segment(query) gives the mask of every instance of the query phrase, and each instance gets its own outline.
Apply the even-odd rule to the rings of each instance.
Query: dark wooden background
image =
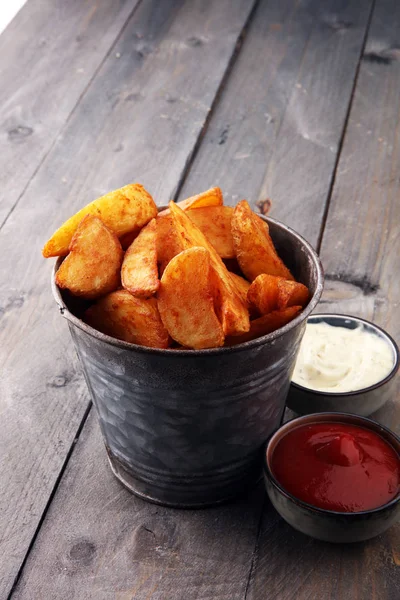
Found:
[[[67,0],[29,0],[0,38],[0,369],[0,599],[231,600],[397,600],[400,596],[400,524],[379,538],[363,544],[336,546],[312,540],[288,527],[268,505],[261,485],[231,505],[202,511],[180,511],[149,505],[129,494],[111,475],[96,420],[65,323],[60,317],[49,289],[51,265],[40,257],[43,243],[65,218],[98,195],[132,181],[144,183],[160,205],[219,184],[229,204],[245,197],[253,204],[271,198],[271,214],[298,230],[320,251],[326,274],[326,288],[319,309],[346,312],[372,319],[400,340],[400,251],[400,2],[393,0]],[[400,432],[399,385],[395,396],[374,418]]]

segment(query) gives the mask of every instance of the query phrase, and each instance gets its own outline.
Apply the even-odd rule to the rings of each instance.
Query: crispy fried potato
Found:
[[[135,297],[125,290],[119,290],[109,294],[98,301],[85,312],[84,320],[90,325],[103,333],[124,341],[154,348],[169,348],[170,340],[168,333],[161,320],[155,298],[144,299]]]
[[[231,229],[231,222],[233,211],[233,207],[223,206],[212,206],[214,207],[192,208],[186,211],[186,213],[202,232],[213,246],[221,258],[235,258],[235,253]]]
[[[183,250],[195,246],[199,246],[207,249],[210,253],[211,265],[215,272],[216,276],[215,299],[214,297],[216,311],[225,335],[230,335],[238,333],[243,333],[249,330],[250,325],[249,320],[249,314],[246,306],[243,302],[229,273],[215,249],[196,225],[191,220],[183,210],[171,201],[169,205],[174,226],[177,233],[177,238]]]
[[[280,276],[292,280],[293,276],[278,255],[267,230],[263,225],[262,219],[256,215],[252,211],[247,201],[243,200],[237,204],[234,210],[232,218],[232,233],[236,255],[240,266],[245,276],[252,282],[259,275],[263,273]]]
[[[86,215],[79,225],[72,238],[69,248],[70,252],[61,265],[56,274],[56,283],[61,288],[67,288],[75,295],[90,299],[95,299],[116,289],[120,283],[120,269],[123,257],[123,252],[119,241],[113,232],[109,230],[99,218],[93,215]]]
[[[150,194],[140,184],[131,184],[107,194],[90,203],[65,222],[53,235],[45,245],[42,252],[44,257],[63,256],[67,255],[70,242],[79,224],[87,214],[92,214],[100,218],[107,227],[119,237],[129,232],[137,231],[157,215],[157,208]]]
[[[229,273],[235,284],[237,290],[243,303],[247,305],[247,297],[248,291],[250,287],[250,283],[247,280],[233,272],[229,272]]]
[[[142,229],[138,236],[127,250],[122,264],[121,273],[122,286],[127,290],[137,297],[148,298],[155,294],[159,287],[156,244],[157,234],[156,223],[156,219],[152,219],[152,221]]]
[[[164,215],[156,218],[157,236],[156,244],[157,248],[157,258],[160,270],[160,276],[164,272],[165,268],[171,259],[182,251],[184,247],[177,233],[177,231],[173,224],[172,218],[170,214]]]
[[[306,286],[298,282],[285,280],[278,281],[278,288],[277,309],[283,309],[292,306],[299,305],[304,307],[307,303],[309,299],[309,291]]]
[[[213,288],[215,276],[211,264],[210,253],[204,247],[191,247],[174,257],[168,264],[163,274],[158,295],[158,304],[161,318],[171,337],[181,345],[195,349],[209,348],[222,346],[224,342],[224,336],[222,327],[214,311],[214,292]]]
[[[244,334],[232,336],[226,338],[225,345],[229,346],[234,345],[252,340],[270,333],[284,326],[296,317],[303,308],[300,306],[294,306],[271,312],[250,322],[250,331]]]
[[[281,281],[286,281],[283,278],[271,275],[261,274],[254,279],[247,293],[247,299],[250,307],[260,315],[266,314],[283,307],[278,307],[278,296],[279,292],[278,283]]]
[[[177,203],[177,204],[181,209],[186,211],[190,208],[197,208],[211,206],[223,206],[223,197],[221,189],[217,186],[199,194],[188,198],[184,200]],[[170,209],[168,208],[159,213],[160,216],[162,216],[170,213]]]

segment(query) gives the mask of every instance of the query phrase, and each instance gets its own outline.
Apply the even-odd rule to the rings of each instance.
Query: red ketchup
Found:
[[[302,425],[288,432],[278,443],[271,456],[271,470],[277,480],[290,494],[311,505],[329,510],[343,512],[356,512],[376,508],[387,503],[400,492],[400,458],[395,449],[373,431],[349,424],[335,423],[316,423],[309,425]]]

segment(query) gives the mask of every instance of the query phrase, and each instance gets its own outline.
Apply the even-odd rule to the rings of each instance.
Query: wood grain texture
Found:
[[[23,577],[11,598],[48,598],[52,600],[76,599],[127,600],[139,599],[164,600],[215,600],[219,599],[243,600],[252,557],[259,516],[253,507],[261,505],[264,494],[262,486],[258,486],[249,496],[238,500],[229,506],[203,510],[173,510],[149,504],[127,492],[113,476],[109,467],[94,411],[90,415],[38,538],[33,553],[27,563]]]
[[[111,3],[107,0],[90,1],[71,0],[66,1],[29,0],[9,26],[0,37],[0,185],[1,189],[0,214],[0,227],[23,193],[31,178],[49,151],[55,139],[121,31],[125,22],[137,5],[138,0],[121,0]]]
[[[2,423],[0,442],[1,468],[0,541],[3,558],[0,567],[0,598],[6,597],[18,572],[88,404],[88,395],[76,361],[67,329],[58,313],[50,291],[51,262],[45,263],[41,256],[41,247],[57,226],[80,207],[104,192],[139,178],[165,201],[178,181],[196,142],[251,8],[251,4],[245,0],[214,2],[148,1],[142,2],[126,26],[118,42],[58,137],[53,149],[29,183],[22,200],[11,214],[0,233],[0,361],[2,376],[0,382],[0,408]],[[230,20],[226,20],[229,5]]]
[[[180,197],[188,196],[202,188],[219,185],[230,204],[245,198],[252,203],[269,197],[272,201],[271,215],[293,227],[313,244],[317,242],[345,120],[369,14],[372,2],[353,0],[339,2],[335,0],[300,2],[285,0],[261,3],[254,20],[254,26],[243,47],[215,111]]]
[[[400,7],[387,0],[377,1],[355,92],[354,99],[338,168],[322,243],[321,256],[327,278],[325,291],[318,311],[347,313],[371,319],[382,326],[399,342],[400,338],[399,311],[400,195],[400,63],[397,49],[400,20]],[[357,597],[378,600],[393,600],[400,595],[400,523],[391,528],[386,534],[362,544],[339,546],[314,541],[293,530],[278,517],[271,507],[267,507],[264,514],[258,552],[247,600],[261,600],[269,588],[269,598],[282,600],[318,598],[329,598],[333,600],[352,600]],[[400,433],[400,378],[397,374],[397,386],[391,401],[372,417]]]

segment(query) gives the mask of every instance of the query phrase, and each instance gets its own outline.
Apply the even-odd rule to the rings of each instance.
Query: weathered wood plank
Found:
[[[205,512],[168,510],[153,507],[131,497],[114,482],[105,463],[98,432],[92,415],[66,472],[25,568],[13,598],[29,598],[32,594],[61,598],[68,592],[70,598],[117,597],[123,599],[186,600],[190,598],[235,600],[244,599],[264,496],[261,488],[248,498],[232,505]],[[239,94],[241,79],[254,96],[253,109],[263,101],[267,87],[266,111],[275,109],[282,123],[288,108],[283,98],[297,94],[299,77],[307,77],[304,68],[315,69],[315,56],[318,51],[318,31],[321,19],[329,22],[330,47],[337,49],[336,61],[331,59],[330,68],[342,61],[352,64],[352,69],[346,66],[347,81],[339,63],[337,80],[344,89],[332,110],[335,114],[333,124],[340,129],[335,138],[337,144],[345,116],[362,39],[362,24],[366,25],[366,12],[352,9],[355,26],[349,28],[347,8],[340,12],[319,12],[319,2],[311,3],[305,10],[294,1],[278,3],[260,2],[216,112],[211,118],[209,130],[223,133],[225,118],[221,106],[232,111],[235,101],[246,115],[246,94]],[[231,138],[219,152],[207,130],[203,143],[190,171],[189,179],[180,195],[185,195],[185,190],[199,191],[211,184],[221,184],[231,200],[239,178],[236,154],[229,144],[241,144],[241,139],[254,134],[261,120],[244,119],[235,139]],[[178,179],[175,173],[166,173],[161,185],[151,179],[151,168],[164,173],[163,159],[160,166],[153,162],[146,144],[156,130],[146,112],[140,131],[145,140],[139,148],[146,154],[140,175],[152,183],[160,204],[172,195]],[[99,193],[113,181],[110,169],[101,158],[104,174],[87,162],[84,169],[90,168],[89,181],[99,182]],[[266,169],[259,154],[256,178],[244,179],[249,200],[257,197]],[[323,209],[316,216],[313,204],[305,203],[299,229],[307,234],[307,222],[322,217]],[[317,162],[321,180],[328,178],[324,188],[327,193],[334,162],[326,176],[326,161]],[[208,166],[212,172],[208,177],[206,167],[199,169],[203,154],[203,145],[210,155]],[[319,110],[321,99],[314,89],[309,110]],[[146,84],[139,89],[147,102],[156,103],[153,94],[148,94]],[[286,141],[277,128],[273,144],[285,147]],[[327,88],[331,95],[335,93],[335,81],[333,76]],[[264,48],[268,48],[268,60],[260,61]],[[274,203],[274,214],[280,215],[281,205]],[[114,165],[122,171],[127,167],[116,161]],[[296,200],[289,196],[287,210]],[[212,158],[214,151],[218,167],[213,167]],[[150,147],[161,153],[156,141]],[[289,178],[293,163],[288,163],[287,174]],[[303,184],[301,172],[298,176],[299,187]],[[131,143],[133,160],[138,161]],[[83,536],[84,544],[75,548]],[[344,31],[333,34],[335,28]]]
[[[400,6],[387,0],[378,0],[373,16],[336,177],[320,254],[327,274],[326,289],[318,311],[342,312],[371,319],[388,330],[396,340],[400,341],[399,308],[400,284],[399,278],[400,228],[400,135],[400,63],[397,49],[400,20]],[[318,598],[330,598],[334,600],[351,600],[356,597],[389,600],[399,597],[400,581],[400,525],[395,526],[384,535],[363,544],[339,546],[316,542],[292,530],[269,507],[265,510],[258,553],[248,600],[264,599],[265,589],[269,590],[269,597],[282,600]],[[400,432],[400,379],[397,375],[397,387],[390,402],[372,417]]]
[[[0,37],[0,187],[1,191],[0,210],[0,227],[25,189],[31,178],[49,151],[57,136],[110,49],[118,37],[125,22],[137,5],[138,0],[121,0],[111,3],[105,0],[82,2],[78,0],[63,1],[29,0]]]
[[[246,197],[252,203],[268,198],[272,199],[272,215],[296,229],[313,244],[317,243],[343,128],[370,9],[372,3],[355,0],[296,3],[285,0],[271,3],[268,17],[256,19],[257,34],[249,38],[242,51],[218,105],[180,196],[190,196],[198,187],[199,181],[205,189],[213,185],[221,185],[230,204]]]
[[[75,210],[102,192],[139,178],[163,201],[169,198],[196,143],[251,9],[251,4],[245,0],[225,0],[218,3],[198,1],[192,2],[147,0],[142,2],[128,23],[112,54],[107,59],[90,87],[73,113],[51,152],[31,181],[21,201],[12,213],[0,232],[0,301],[1,313],[0,342],[2,434],[0,438],[0,455],[7,458],[2,464],[1,478],[0,521],[2,557],[0,568],[0,597],[5,597],[16,576],[87,406],[87,394],[75,360],[69,335],[52,299],[49,284],[51,263],[45,264],[40,253],[42,244],[55,228]]]

